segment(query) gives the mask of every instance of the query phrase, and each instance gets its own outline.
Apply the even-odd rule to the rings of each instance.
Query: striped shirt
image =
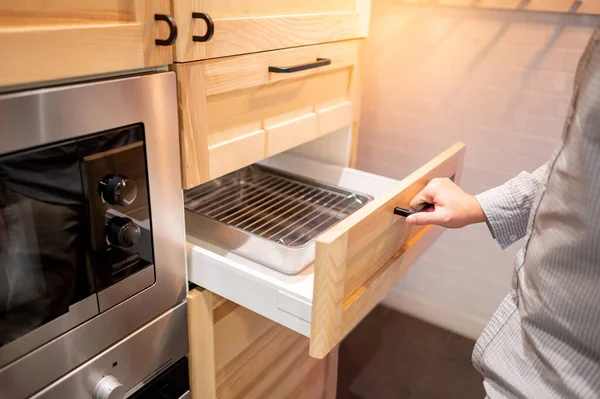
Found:
[[[483,375],[486,392],[491,399],[510,398],[600,398],[600,27],[594,33],[578,67],[573,96],[560,146],[548,164],[531,174],[523,173],[501,186],[476,196],[487,217],[491,233],[503,249],[526,236],[524,247],[517,256],[511,290],[503,301],[476,344],[473,354],[473,364]]]

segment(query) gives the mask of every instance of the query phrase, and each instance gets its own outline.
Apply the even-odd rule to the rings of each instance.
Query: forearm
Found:
[[[532,206],[536,195],[541,191],[547,170],[547,163],[532,173],[523,172],[514,178],[502,185],[487,191],[476,196],[487,218],[489,228],[492,234],[502,248],[506,248],[526,235],[528,222]]]

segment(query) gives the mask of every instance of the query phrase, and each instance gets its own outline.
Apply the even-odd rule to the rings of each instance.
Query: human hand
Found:
[[[472,224],[486,221],[486,216],[481,206],[475,197],[466,193],[451,180],[447,178],[435,178],[420,192],[416,195],[410,203],[410,207],[413,209],[424,203],[434,205],[421,212],[416,213],[407,217],[406,223],[416,225],[426,225],[431,224],[438,225],[449,228],[460,228]]]

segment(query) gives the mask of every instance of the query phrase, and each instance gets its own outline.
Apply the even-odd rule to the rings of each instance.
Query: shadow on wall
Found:
[[[465,141],[468,146],[463,175],[463,189],[475,194],[502,183],[523,170],[532,170],[547,161],[560,139],[571,94],[574,75],[579,58],[599,18],[590,16],[510,11],[479,10],[464,8],[406,6],[392,0],[373,0],[371,27],[363,62],[364,86],[357,166],[361,169],[398,179],[402,178],[457,140]],[[501,252],[484,225],[444,233],[438,242],[395,288],[385,304],[471,337],[477,336],[508,289],[512,270],[512,260],[519,245]]]

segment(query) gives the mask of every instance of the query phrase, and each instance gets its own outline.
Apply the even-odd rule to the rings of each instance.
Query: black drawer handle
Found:
[[[394,210],[394,214],[404,217],[407,217],[413,214],[425,211],[425,210],[434,205],[427,203],[423,203],[413,210],[399,207],[395,207]]]
[[[318,68],[319,67],[326,66],[331,64],[331,60],[324,58],[317,58],[317,61],[315,62],[299,65],[288,67],[279,67],[269,66],[268,71],[274,73],[292,73],[310,69]]]
[[[214,24],[212,18],[208,15],[204,13],[192,12],[192,19],[201,19],[205,22],[207,26],[207,30],[205,34],[201,36],[196,35],[192,36],[193,42],[204,42],[208,41],[213,37],[214,31]]]
[[[170,31],[168,38],[164,40],[162,39],[156,39],[155,42],[156,45],[164,46],[168,46],[173,44],[177,37],[178,32],[176,24],[173,17],[168,15],[160,14],[154,14],[154,21],[163,21],[167,23],[169,27]]]

